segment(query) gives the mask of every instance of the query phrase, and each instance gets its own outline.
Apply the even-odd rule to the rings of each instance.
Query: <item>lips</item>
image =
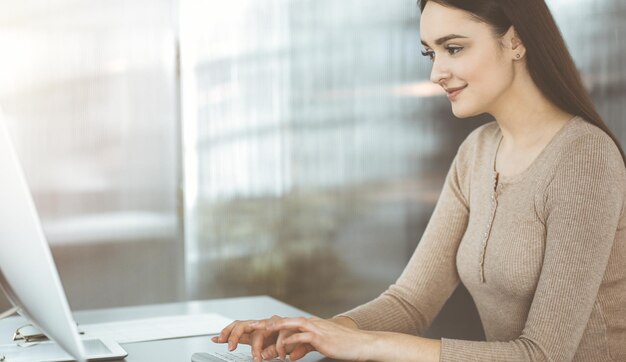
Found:
[[[465,85],[465,86],[453,88],[447,88],[446,91],[449,99],[452,100],[458,96],[461,92],[461,91],[467,87],[467,85]]]
[[[448,88],[445,90],[449,93],[452,93],[459,90],[463,89],[467,87],[467,85],[464,86],[455,88]]]

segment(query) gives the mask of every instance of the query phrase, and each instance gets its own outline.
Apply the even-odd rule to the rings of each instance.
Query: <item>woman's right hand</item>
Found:
[[[252,350],[252,354],[255,361],[260,361],[277,357],[284,359],[286,355],[297,349],[296,354],[307,354],[312,349],[302,345],[284,346],[281,342],[295,332],[286,330],[276,331],[269,331],[251,328],[260,322],[265,322],[281,320],[282,318],[276,315],[268,319],[258,321],[254,320],[238,321],[234,321],[223,329],[219,336],[215,336],[211,340],[216,343],[228,343],[228,347],[229,351],[234,351],[237,347],[239,343],[251,345]]]

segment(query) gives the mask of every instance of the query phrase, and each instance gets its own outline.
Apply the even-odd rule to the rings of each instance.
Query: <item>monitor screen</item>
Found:
[[[0,287],[21,315],[27,319],[77,360],[84,361],[84,347],[78,333],[48,244],[44,236],[38,215],[4,120],[0,114],[0,201],[0,265]]]

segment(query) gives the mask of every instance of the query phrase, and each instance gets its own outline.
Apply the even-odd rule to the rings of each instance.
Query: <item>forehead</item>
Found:
[[[435,40],[450,34],[459,34],[471,38],[489,35],[490,28],[484,23],[479,21],[473,17],[471,13],[456,8],[443,6],[433,1],[429,1],[426,5],[422,13],[420,20],[420,31],[421,39],[433,47]]]

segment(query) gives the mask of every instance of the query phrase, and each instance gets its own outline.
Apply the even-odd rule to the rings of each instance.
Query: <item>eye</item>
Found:
[[[462,50],[463,50],[463,47],[459,46],[446,46],[445,49],[448,53],[450,55],[454,55],[458,53]],[[435,52],[432,50],[424,50],[420,53],[424,56],[429,57],[431,61],[434,61],[435,56]]]
[[[463,49],[463,47],[457,46],[448,46],[447,48],[446,46],[446,50],[450,55],[454,55],[456,54]]]
[[[435,56],[434,51],[430,50],[424,50],[420,53],[424,56],[427,57],[429,57],[431,61],[433,61]]]

